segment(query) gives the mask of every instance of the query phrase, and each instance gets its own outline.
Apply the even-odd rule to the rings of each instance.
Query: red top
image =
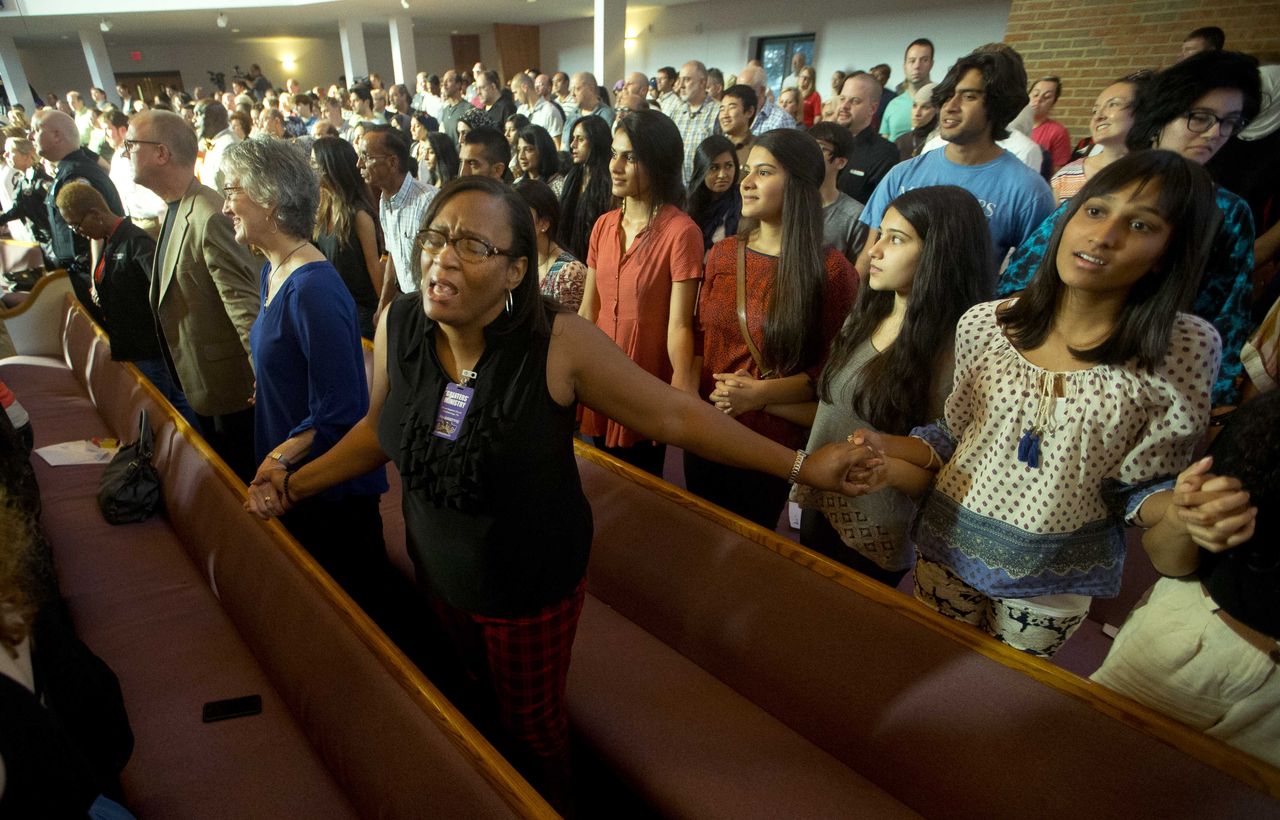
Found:
[[[737,316],[737,237],[729,237],[713,246],[709,253],[699,301],[697,331],[703,358],[699,389],[700,397],[707,399],[715,385],[713,374],[735,372],[742,368],[758,379],[760,372],[742,336]],[[824,364],[826,353],[850,312],[858,287],[858,279],[853,267],[842,254],[828,247],[825,257],[826,282],[822,300],[822,339],[823,359],[805,371],[816,380]],[[763,349],[765,316],[777,271],[778,258],[748,249],[745,262],[745,281],[747,325],[757,349]],[[807,429],[762,411],[750,411],[736,418],[754,431],[790,448],[803,447],[808,439]]]
[[[1066,164],[1071,160],[1072,147],[1067,129],[1059,123],[1051,119],[1046,119],[1034,127],[1031,134],[1031,139],[1039,145],[1050,155],[1053,173]]]
[[[818,92],[814,91],[802,101],[802,109],[803,125],[807,128],[812,126],[817,120],[821,113],[822,101]]]
[[[588,266],[594,270],[599,302],[596,324],[636,363],[659,379],[669,383],[674,372],[667,351],[667,333],[673,282],[700,279],[702,275],[703,241],[701,230],[693,220],[673,205],[665,205],[656,214],[648,227],[637,235],[626,252],[622,250],[621,209],[602,214],[594,226],[589,240]],[[604,435],[606,447],[632,446],[646,439],[591,409],[584,409],[581,430],[585,435]]]

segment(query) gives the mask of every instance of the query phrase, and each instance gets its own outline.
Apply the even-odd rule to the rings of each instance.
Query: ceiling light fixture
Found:
[[[219,28],[227,28],[229,22],[228,18],[226,14],[220,11],[216,19],[216,23]]]
[[[409,0],[400,0],[400,4],[402,9],[409,10],[410,6]]]
[[[110,32],[113,27],[113,23],[110,19],[103,18],[99,24],[100,30],[104,33]]]

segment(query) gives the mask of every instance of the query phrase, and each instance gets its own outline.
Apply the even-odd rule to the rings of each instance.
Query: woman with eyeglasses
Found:
[[[1058,204],[1071,199],[1082,189],[1089,177],[1129,152],[1125,141],[1134,123],[1134,106],[1152,77],[1151,72],[1145,71],[1131,74],[1111,84],[1100,93],[1094,105],[1090,124],[1092,145],[1101,146],[1101,151],[1069,162],[1057,171],[1049,181]]]
[[[529,206],[514,189],[490,177],[466,176],[443,189],[432,202],[418,241],[422,290],[395,301],[382,315],[375,340],[372,398],[368,412],[332,450],[292,474],[268,473],[277,502],[257,512],[299,508],[323,490],[394,460],[401,474],[407,543],[419,580],[445,633],[460,648],[458,661],[487,693],[507,742],[499,744],[525,776],[562,812],[570,805],[568,718],[564,697],[573,640],[584,599],[585,573],[592,536],[591,512],[580,483],[573,445],[578,401],[649,437],[659,436],[701,455],[835,491],[858,492],[848,473],[866,473],[869,450],[841,441],[806,457],[751,432],[688,392],[675,390],[639,367],[589,323],[539,294],[537,237]],[[682,154],[673,154],[677,179]]]
[[[221,167],[226,181],[223,213],[230,218],[237,243],[258,248],[268,258],[260,273],[261,308],[250,332],[250,349],[256,380],[254,411],[254,450],[260,464],[247,492],[251,511],[283,513],[271,487],[271,476],[285,475],[330,450],[368,411],[368,391],[355,302],[337,270],[311,242],[320,200],[320,185],[301,146],[270,138],[252,138],[226,149]],[[376,621],[392,629],[388,608],[398,580],[388,561],[382,537],[379,498],[388,486],[383,468],[366,468],[281,517],[286,528]]]
[[[1153,148],[1172,151],[1197,164],[1204,165],[1257,114],[1260,104],[1261,80],[1255,59],[1235,51],[1201,52],[1156,74],[1137,100],[1126,145],[1130,153]],[[1211,396],[1219,417],[1238,402],[1243,371],[1240,354],[1252,328],[1251,305],[1255,234],[1252,213],[1243,199],[1219,185],[1213,186],[1220,223],[1190,312],[1212,322],[1222,341],[1222,362]],[[1024,289],[1043,258],[1055,225],[1070,205],[1064,201],[1014,253],[999,279],[998,295],[1007,295]]]
[[[338,137],[324,137],[312,142],[312,165],[319,179],[319,204],[313,238],[316,247],[337,269],[355,302],[361,334],[364,338],[373,339],[372,318],[377,308],[382,288],[384,270],[381,257],[385,247],[375,202],[358,169],[356,152],[350,144]]]

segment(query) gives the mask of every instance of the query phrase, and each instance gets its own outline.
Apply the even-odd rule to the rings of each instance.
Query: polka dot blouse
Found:
[[[914,525],[921,554],[954,568],[966,582],[992,597],[1024,597],[1061,593],[1113,596],[1118,592],[1124,549],[1122,520],[1155,483],[1171,478],[1189,464],[1193,449],[1208,425],[1211,389],[1220,361],[1220,337],[1209,322],[1188,314],[1177,315],[1166,358],[1150,373],[1133,362],[1055,374],[1028,362],[1009,342],[995,319],[1000,300],[971,307],[957,325],[955,379],[942,422],[917,431],[946,461]],[[1025,449],[1028,430],[1038,434],[1038,466],[1019,458],[1020,441]]]

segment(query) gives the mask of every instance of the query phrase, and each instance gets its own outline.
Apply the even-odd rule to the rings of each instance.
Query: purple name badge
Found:
[[[447,386],[440,403],[432,434],[450,441],[456,441],[459,435],[475,390],[450,382]]]

